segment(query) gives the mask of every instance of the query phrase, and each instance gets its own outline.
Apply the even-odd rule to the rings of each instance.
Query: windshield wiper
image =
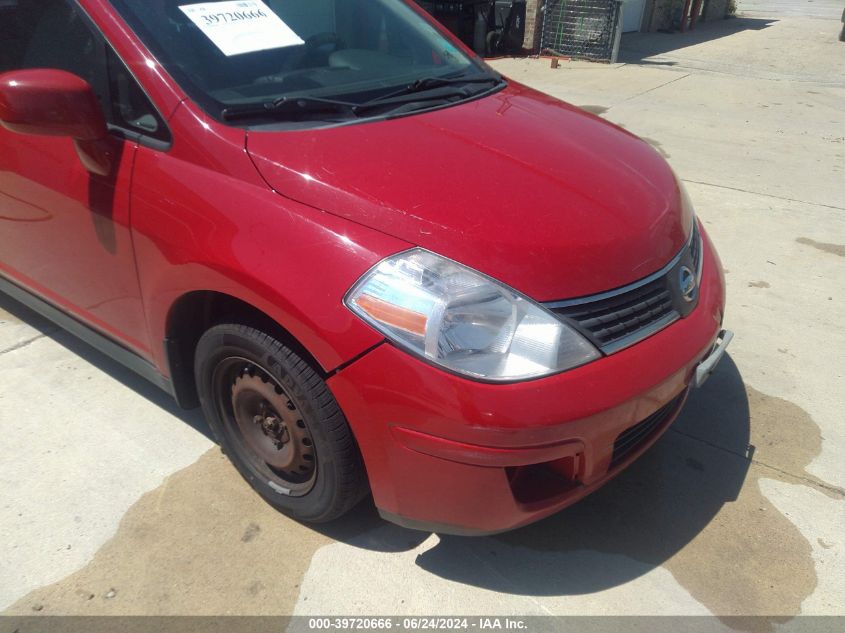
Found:
[[[504,80],[499,76],[488,75],[481,77],[427,77],[416,80],[401,89],[361,103],[357,103],[335,99],[309,96],[284,96],[269,102],[229,105],[222,110],[222,118],[227,121],[249,118],[262,118],[282,114],[295,115],[333,112],[356,117],[367,111],[384,107],[402,106],[412,102],[420,102],[456,98],[467,98],[474,95],[458,87],[468,84],[500,84]],[[423,95],[426,91],[431,91],[431,94]],[[448,90],[437,90],[445,87]]]
[[[441,77],[433,76],[420,78],[398,90],[386,94],[364,103],[363,106],[368,106],[384,102],[401,96],[414,94],[442,87],[463,85],[470,84],[494,84],[499,85],[503,80],[501,76],[495,75],[487,75],[479,77]]]
[[[369,110],[375,110],[383,108],[392,109],[397,109],[410,104],[422,103],[434,101],[450,101],[467,99],[487,91],[473,92],[466,89],[466,84],[495,84],[496,88],[505,81],[499,76],[486,76],[484,77],[460,78],[429,77],[420,79],[400,89],[362,103],[355,108],[355,114],[360,115]]]
[[[271,101],[252,104],[238,104],[227,106],[221,113],[223,119],[229,121],[244,118],[252,118],[268,116],[275,114],[307,114],[325,112],[337,112],[355,115],[355,110],[359,104],[340,100],[308,96],[290,97],[285,96]]]

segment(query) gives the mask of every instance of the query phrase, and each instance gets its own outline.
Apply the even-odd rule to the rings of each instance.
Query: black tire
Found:
[[[274,337],[249,326],[223,323],[210,329],[199,340],[195,354],[195,377],[201,405],[207,420],[221,447],[244,478],[266,501],[283,513],[306,522],[326,522],[338,518],[357,504],[368,492],[366,475],[357,445],[344,416],[326,384],[308,363]]]

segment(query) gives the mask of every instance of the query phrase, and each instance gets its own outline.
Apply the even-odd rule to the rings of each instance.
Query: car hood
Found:
[[[278,193],[425,248],[475,268],[540,301],[563,299],[601,292],[631,283],[661,269],[682,247],[691,228],[691,211],[685,208],[676,178],[662,157],[644,141],[582,110],[512,82],[507,88],[491,96],[444,109],[390,120],[297,132],[248,132],[247,148],[259,172]]]

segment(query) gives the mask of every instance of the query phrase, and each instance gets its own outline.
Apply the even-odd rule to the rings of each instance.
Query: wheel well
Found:
[[[198,341],[209,328],[222,323],[236,323],[254,327],[272,335],[294,351],[325,379],[327,374],[313,356],[286,330],[267,314],[240,299],[221,293],[209,291],[196,291],[182,296],[172,305],[168,318],[165,342],[165,348],[172,382],[177,401],[181,407],[188,409],[197,407],[199,402],[194,377],[194,354]]]

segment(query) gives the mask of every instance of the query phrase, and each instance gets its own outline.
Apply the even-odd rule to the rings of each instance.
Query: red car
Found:
[[[247,481],[273,506],[303,521],[336,519],[371,492],[381,516],[404,526],[455,533],[486,533],[511,529],[556,512],[604,484],[646,450],[675,419],[690,389],[702,383],[723,354],[731,333],[722,330],[725,290],[721,264],[674,172],[646,142],[594,116],[499,76],[415,6],[402,0],[236,0],[0,0],[0,290],[34,308],[168,391],[186,408],[201,406],[223,449]]]

